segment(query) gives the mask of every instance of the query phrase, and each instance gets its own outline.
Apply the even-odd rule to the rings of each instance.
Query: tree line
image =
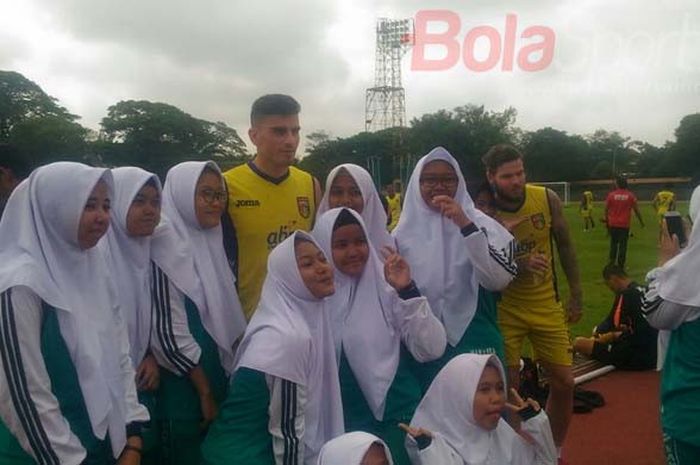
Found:
[[[442,145],[458,159],[468,179],[477,179],[483,171],[480,159],[490,146],[499,143],[510,143],[520,148],[526,157],[529,178],[538,181],[569,181],[609,178],[617,172],[639,177],[670,176],[689,176],[700,180],[700,164],[694,162],[700,152],[700,112],[681,118],[674,139],[659,147],[644,141],[634,140],[615,131],[600,129],[589,135],[572,134],[550,127],[525,132],[516,125],[517,111],[511,107],[499,112],[487,110],[481,105],[467,104],[448,110],[441,110],[414,118],[407,127],[393,128],[371,133],[363,132],[347,137],[333,137],[323,130],[307,134],[306,153],[298,164],[323,180],[332,167],[340,163],[351,162],[367,167],[371,165],[377,181],[385,184],[407,172],[412,162],[435,146]],[[0,144],[10,147],[31,166],[58,160],[71,160],[109,166],[136,165],[162,175],[173,165],[186,160],[215,160],[225,168],[244,162],[252,156],[236,130],[219,121],[213,122],[195,117],[172,105],[144,100],[121,101],[109,107],[98,132],[81,126],[78,115],[72,114],[33,82],[17,72],[0,70]]]

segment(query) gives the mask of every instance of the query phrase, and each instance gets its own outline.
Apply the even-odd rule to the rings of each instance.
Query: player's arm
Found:
[[[642,227],[645,227],[644,222],[641,215],[638,205],[635,198],[635,201],[633,205],[633,209],[637,218],[639,222]]]
[[[564,217],[561,201],[557,195],[549,189],[547,189],[548,201],[550,206],[552,218],[552,230],[563,270],[566,275],[569,286],[570,297],[568,302],[569,322],[576,322],[580,319],[582,312],[582,295],[580,275],[576,257],[575,247],[570,235],[568,226]]]

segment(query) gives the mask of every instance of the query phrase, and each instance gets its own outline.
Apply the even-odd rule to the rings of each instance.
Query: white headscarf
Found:
[[[383,420],[387,393],[395,376],[399,364],[400,334],[394,327],[392,313],[397,295],[386,282],[383,273],[383,266],[371,244],[364,222],[358,213],[348,208],[335,208],[318,217],[312,234],[318,242],[326,256],[332,260],[332,234],[339,215],[344,210],[353,215],[368,240],[369,256],[363,272],[359,279],[348,276],[336,269],[335,276],[335,293],[327,299],[336,351],[338,358],[342,347],[360,387],[376,419]]]
[[[342,164],[335,167],[329,174],[326,180],[326,188],[318,209],[317,218],[330,209],[329,202],[329,195],[332,184],[334,180],[341,170],[347,171],[356,183],[362,195],[364,206],[361,215],[365,222],[366,228],[369,233],[369,238],[378,251],[387,246],[395,248],[395,243],[387,229],[387,216],[371,177],[369,173],[363,168],[354,164]]]
[[[409,263],[416,282],[422,294],[426,296],[435,315],[443,322],[449,343],[453,346],[457,345],[472,320],[477,308],[479,283],[475,275],[469,253],[459,227],[426,204],[420,193],[420,176],[426,164],[436,160],[445,161],[452,166],[458,179],[455,201],[460,205],[469,219],[488,236],[490,244],[498,250],[508,250],[513,239],[512,235],[496,221],[477,209],[467,191],[466,184],[458,163],[443,147],[437,147],[419,160],[410,178],[399,223],[393,232],[400,253]]]
[[[393,465],[392,456],[388,447],[380,438],[365,432],[357,431],[344,434],[326,443],[323,447],[319,456],[318,465],[361,465],[365,455],[373,444],[380,444],[384,449],[389,465]]]
[[[416,410],[411,422],[411,426],[425,429],[434,433],[439,433],[446,441],[462,458],[466,464],[482,464],[489,458],[489,463],[500,464],[512,464],[513,450],[518,445],[515,440],[520,440],[514,430],[501,418],[493,431],[486,430],[477,425],[473,416],[474,397],[482,374],[487,364],[491,363],[497,367],[505,384],[505,374],[500,360],[494,355],[461,354],[455,357],[438,373]]]
[[[295,240],[299,238],[307,240],[318,246],[311,236],[301,231],[297,231],[276,247],[269,255],[267,275],[263,285],[261,299],[251,320],[239,350],[239,360],[236,366],[249,368],[290,381],[304,387],[307,393],[304,442],[307,449],[307,460],[317,455],[324,443],[344,432],[342,407],[337,365],[334,352],[332,336],[325,302],[314,297],[304,283],[297,265],[295,251]]]
[[[0,226],[0,293],[16,286],[27,286],[45,302],[56,309],[59,327],[77,374],[93,432],[99,438],[105,438],[108,431],[115,458],[121,452],[126,441],[126,402],[120,362],[120,343],[114,328],[117,309],[113,292],[109,284],[109,271],[103,254],[96,248],[81,250],[78,241],[79,224],[86,202],[99,180],[105,181],[112,193],[112,178],[109,170],[89,167],[80,163],[60,162],[38,168],[15,189],[7,204]]]
[[[151,296],[150,281],[151,237],[134,237],[127,232],[127,216],[133,200],[147,182],[153,181],[160,195],[161,185],[157,175],[135,167],[122,167],[111,170],[115,186],[115,193],[112,205],[111,227],[103,241],[99,244],[105,251],[112,270],[111,277],[116,287],[120,310],[127,326],[130,346],[130,354],[134,368],[138,367],[148,349],[151,332]]]
[[[224,251],[221,225],[212,228],[204,229],[200,226],[195,213],[195,197],[197,182],[206,167],[220,174],[220,170],[214,162],[186,162],[178,164],[168,171],[163,191],[162,208],[163,218],[153,237],[152,256],[154,261],[184,294],[192,300],[197,307],[204,327],[218,346],[221,364],[227,373],[231,374],[234,364],[234,346],[245,331],[246,325],[235,286],[235,278],[230,268]]]
[[[700,226],[697,215],[700,211],[700,185],[692,192],[689,208],[689,214],[693,224],[692,229],[687,246],[676,256],[670,260],[661,268],[659,276],[659,294],[664,300],[688,306],[700,307],[700,292],[698,288],[697,278],[700,274]]]

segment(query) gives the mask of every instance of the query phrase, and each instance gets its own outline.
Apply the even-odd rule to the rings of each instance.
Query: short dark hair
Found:
[[[20,179],[24,179],[31,173],[32,169],[31,163],[24,157],[23,157],[15,147],[9,144],[0,143],[0,166],[9,169],[16,178]]]
[[[267,94],[256,99],[252,106],[250,117],[251,125],[255,125],[260,119],[267,116],[278,115],[287,116],[300,114],[301,109],[300,105],[292,96],[281,94]]]
[[[615,182],[618,187],[622,189],[626,189],[628,187],[628,183],[627,178],[621,175],[617,175],[615,179]]]
[[[523,159],[523,155],[518,149],[511,145],[507,144],[498,144],[493,146],[492,146],[482,158],[482,161],[484,165],[489,172],[494,172],[502,165],[506,163],[520,159]]]
[[[602,273],[603,277],[607,282],[612,276],[616,276],[624,278],[628,277],[628,276],[623,267],[616,264],[612,263],[605,266]]]

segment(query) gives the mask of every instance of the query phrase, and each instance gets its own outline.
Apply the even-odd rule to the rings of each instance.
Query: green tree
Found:
[[[70,113],[57,103],[57,99],[48,95],[36,84],[19,73],[11,71],[0,71],[0,142],[8,141],[12,130],[16,125],[26,120],[50,117],[54,117],[64,121],[75,122],[79,117]]]
[[[528,178],[534,181],[571,181],[585,179],[589,177],[591,165],[590,151],[587,141],[580,136],[566,134],[568,133],[548,127],[526,134],[523,139],[523,149],[525,156]]]
[[[196,118],[169,104],[153,102],[128,100],[120,102],[108,108],[108,114],[101,122],[102,132],[99,150],[106,162],[117,165],[135,165],[163,175],[172,166],[180,162],[190,160],[214,160],[226,167],[243,162],[249,157],[244,143],[235,130],[222,122],[211,122]]]

